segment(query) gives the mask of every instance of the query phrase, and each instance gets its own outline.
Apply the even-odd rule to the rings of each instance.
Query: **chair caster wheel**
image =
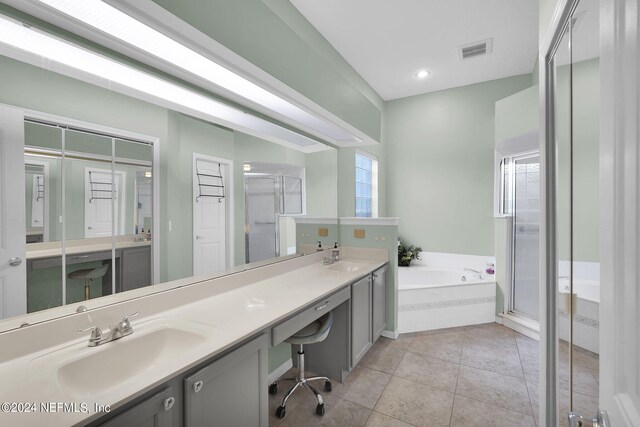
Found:
[[[274,383],[269,386],[269,394],[274,395],[276,395],[278,390],[277,385],[278,384]]]
[[[285,417],[286,413],[286,411],[285,407],[281,406],[279,406],[276,411],[276,416],[281,419]]]
[[[318,404],[316,408],[316,414],[320,416],[323,416],[325,413],[325,408],[324,404]]]
[[[330,381],[326,381],[324,386],[324,390],[327,392],[331,392],[332,390],[332,383]]]

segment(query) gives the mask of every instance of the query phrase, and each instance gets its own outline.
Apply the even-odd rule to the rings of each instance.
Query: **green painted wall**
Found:
[[[495,102],[531,86],[531,75],[522,75],[391,101],[386,105],[384,139],[388,147],[386,155],[387,186],[386,216],[402,217],[398,233],[428,251],[480,255],[494,255],[493,188]]]
[[[332,248],[337,241],[341,247],[343,245],[341,237],[345,237],[338,234],[340,232],[338,224],[296,224],[296,234],[297,242],[301,245],[305,245],[308,247],[307,252],[309,252],[311,247],[316,248],[317,246],[317,242],[320,241],[324,249]],[[319,228],[327,228],[327,236],[319,236]]]
[[[497,142],[507,138],[511,138],[538,129],[539,125],[538,120],[538,94],[539,86],[535,85],[530,87],[498,101],[495,104],[495,141]]]
[[[187,0],[178,2],[170,0],[153,0],[159,5],[233,51],[292,88],[375,139],[379,141],[382,116],[382,100],[287,0],[247,0],[237,1],[215,0]]]

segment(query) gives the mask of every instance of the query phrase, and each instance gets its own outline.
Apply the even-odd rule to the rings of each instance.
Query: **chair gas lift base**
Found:
[[[110,265],[106,264],[105,265],[95,268],[82,269],[71,272],[67,276],[68,279],[79,279],[84,280],[84,300],[87,301],[91,299],[90,290],[90,286],[94,279],[98,278],[102,278],[106,273],[109,266]]]

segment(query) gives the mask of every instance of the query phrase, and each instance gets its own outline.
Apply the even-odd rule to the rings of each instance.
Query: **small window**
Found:
[[[503,158],[500,163],[500,184],[499,207],[499,214],[507,216],[511,214],[511,193],[512,195],[511,186],[512,181],[511,176],[511,168],[512,158]]]
[[[355,159],[355,217],[378,217],[378,162],[376,157],[366,152],[356,152]]]

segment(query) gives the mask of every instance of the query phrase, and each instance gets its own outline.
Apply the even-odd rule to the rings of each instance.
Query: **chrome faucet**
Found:
[[[479,271],[474,269],[468,268],[463,268],[463,271],[467,271],[473,273],[478,276],[479,279],[483,279],[483,277],[482,272]],[[467,280],[465,276],[462,276],[461,280],[463,281]]]
[[[139,315],[139,312],[136,313],[126,316],[114,326],[110,326],[110,332],[105,336],[101,329],[99,327],[95,326],[85,329],[78,330],[78,332],[84,332],[91,331],[91,333],[88,344],[89,347],[93,347],[117,340],[133,333],[133,329],[128,318]]]
[[[331,256],[327,257],[325,257],[323,261],[323,265],[331,265],[339,261],[339,255],[335,253],[332,253]]]

